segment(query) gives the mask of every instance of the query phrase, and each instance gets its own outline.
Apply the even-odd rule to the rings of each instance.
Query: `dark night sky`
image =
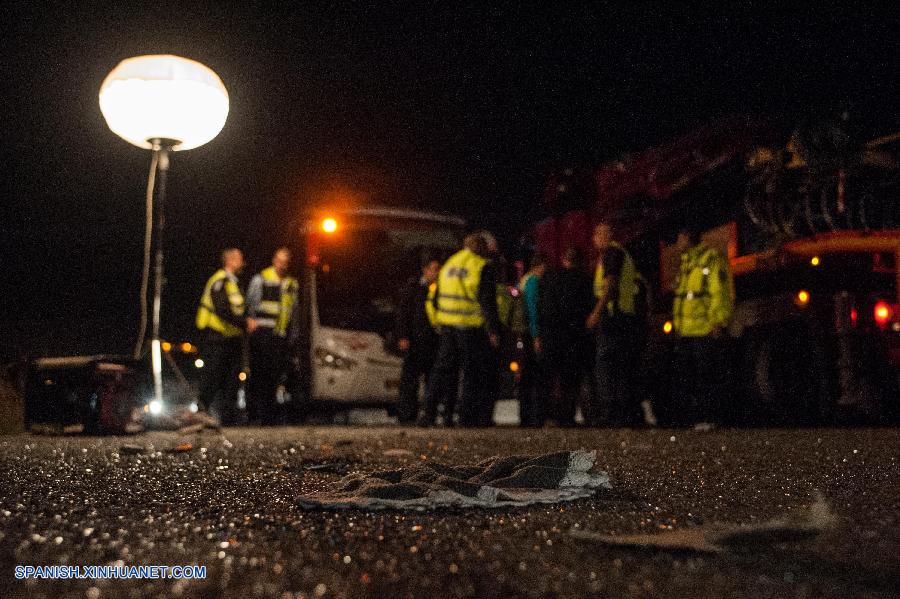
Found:
[[[174,156],[169,192],[167,249],[169,278],[163,329],[167,336],[188,333],[196,299],[223,245],[244,246],[255,269],[286,233],[288,219],[314,200],[348,192],[366,202],[426,208],[460,214],[511,239],[526,226],[535,209],[547,169],[563,163],[595,164],[625,151],[641,150],[721,116],[740,114],[790,120],[847,103],[878,132],[897,130],[898,11],[866,9],[775,14],[762,7],[745,6],[737,12],[703,13],[628,3],[551,8],[529,13],[510,5],[403,9],[396,6],[261,8],[224,2],[144,2],[131,7],[124,0],[99,9],[25,2],[5,5],[3,192],[0,220],[4,285],[0,293],[1,355],[29,346],[42,351],[128,351],[136,328],[145,178],[150,154],[126,144],[107,129],[96,98],[102,79],[121,59],[138,54],[174,53],[198,60],[218,72],[229,91],[231,109],[223,132],[206,146]]]

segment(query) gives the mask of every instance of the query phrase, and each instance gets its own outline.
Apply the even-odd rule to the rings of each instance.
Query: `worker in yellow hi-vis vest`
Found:
[[[594,396],[587,422],[592,425],[633,426],[643,421],[639,393],[644,322],[646,315],[646,291],[632,257],[624,247],[614,240],[614,233],[610,223],[602,222],[595,227],[593,238],[594,246],[600,253],[595,275],[594,290],[596,304],[586,323],[589,329],[597,329],[594,371]]]
[[[447,260],[439,272],[437,283],[429,293],[430,313],[440,333],[438,354],[427,383],[424,414],[419,423],[428,426],[435,424],[439,406],[444,405],[444,423],[452,426],[460,374],[463,378],[459,400],[459,423],[464,426],[476,426],[481,423],[484,407],[489,400],[483,384],[488,374],[485,370],[492,361],[490,352],[496,351],[500,343],[500,325],[497,307],[495,265],[488,260],[488,243],[481,231],[467,236],[462,249]]]
[[[237,419],[237,394],[243,349],[243,336],[245,331],[252,332],[256,327],[255,319],[246,317],[244,297],[239,287],[237,277],[244,266],[244,256],[238,248],[228,248],[222,252],[222,268],[216,271],[206,283],[197,312],[196,325],[201,334],[202,364],[199,393],[199,400],[202,407],[208,411],[217,396],[221,391],[221,418],[224,424],[234,424]]]
[[[692,424],[707,428],[720,422],[722,418],[723,399],[727,394],[729,377],[726,342],[726,328],[732,316],[733,306],[733,285],[729,262],[720,252],[704,243],[695,228],[685,228],[678,233],[676,247],[681,253],[681,264],[673,304],[673,330],[678,335],[676,369],[678,405],[676,411],[679,424]]]
[[[274,252],[271,266],[252,277],[247,293],[247,307],[249,315],[255,318],[258,326],[249,339],[250,376],[248,384],[247,404],[248,418],[252,423],[275,424],[277,420],[276,399],[277,389],[290,364],[290,348],[298,336],[296,312],[298,304],[299,282],[288,274],[291,257],[290,249],[283,247]]]

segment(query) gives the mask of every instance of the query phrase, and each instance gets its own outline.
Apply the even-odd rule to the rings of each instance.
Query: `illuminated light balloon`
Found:
[[[186,150],[198,147],[215,138],[224,126],[229,111],[229,100],[227,90],[215,72],[199,62],[172,55],[145,55],[122,60],[108,75],[101,86],[99,97],[101,111],[111,130],[130,143],[149,150],[152,146],[149,140],[158,139],[176,141],[173,150]]]

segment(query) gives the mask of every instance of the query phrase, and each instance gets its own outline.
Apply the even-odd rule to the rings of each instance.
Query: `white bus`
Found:
[[[394,328],[396,303],[400,289],[409,278],[420,275],[420,259],[426,254],[444,259],[461,247],[465,223],[461,218],[416,211],[382,208],[361,208],[311,212],[301,223],[302,254],[305,258],[301,276],[300,321],[301,325],[300,346],[297,351],[298,381],[295,387],[301,410],[320,409],[331,411],[360,406],[382,406],[392,412],[397,401],[402,358],[395,350]]]

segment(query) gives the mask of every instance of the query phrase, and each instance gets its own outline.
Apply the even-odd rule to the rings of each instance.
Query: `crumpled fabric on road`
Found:
[[[539,503],[555,503],[590,497],[599,489],[611,488],[608,473],[595,469],[596,451],[573,451],[531,456],[493,457],[473,465],[450,465],[429,461],[391,470],[349,475],[336,482],[333,488],[326,491],[303,496],[298,499],[298,507],[306,510],[329,509],[408,509],[419,510],[460,507],[482,507],[486,508],[522,506]]]

